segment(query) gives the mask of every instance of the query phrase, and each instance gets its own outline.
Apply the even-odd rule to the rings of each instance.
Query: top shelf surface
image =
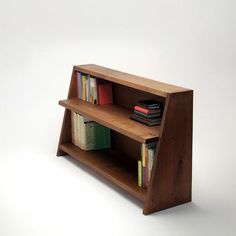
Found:
[[[91,75],[100,78],[130,87],[137,89],[157,95],[163,97],[167,97],[168,94],[174,93],[178,93],[183,92],[190,91],[192,90],[188,89],[161,82],[134,75],[123,72],[122,72],[104,67],[93,64],[88,64],[86,65],[79,65],[74,67],[76,71],[77,71]]]
[[[59,104],[68,109],[86,116],[101,124],[110,128],[137,141],[141,143],[145,143],[149,141],[158,139],[160,132],[160,126],[156,126],[150,127],[142,124],[133,120],[129,119],[130,111],[122,107],[115,105],[116,104],[110,105],[95,105],[91,103],[81,100],[77,98],[70,99],[59,101]]]

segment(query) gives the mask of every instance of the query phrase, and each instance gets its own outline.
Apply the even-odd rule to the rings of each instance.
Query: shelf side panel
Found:
[[[62,149],[61,151],[60,146],[61,144],[71,142],[71,112],[67,109],[65,109],[63,121],[59,140],[57,151],[57,156],[59,156],[66,155],[66,154]],[[76,84],[75,79],[76,73],[74,69],[73,69],[71,77],[71,79],[68,94],[67,98],[69,99],[75,97],[76,97]]]
[[[164,113],[162,126],[161,126],[157,157],[154,162],[150,183],[145,204],[143,213],[146,215],[158,211],[192,201],[191,200],[192,170],[192,124],[193,102],[193,91],[188,92],[172,94],[168,96]]]

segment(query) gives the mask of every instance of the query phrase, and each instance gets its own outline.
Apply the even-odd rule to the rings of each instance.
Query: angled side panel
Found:
[[[177,93],[168,95],[166,102],[163,118],[157,156],[154,162],[153,169],[146,199],[143,212],[145,215],[181,204],[191,201],[192,166],[192,124],[193,102],[193,91],[189,91],[187,92]]]
[[[69,110],[65,109],[63,121],[60,135],[57,152],[57,156],[61,156],[67,154],[59,148],[61,144],[71,142],[71,113]],[[76,97],[76,74],[74,69],[73,68],[70,85],[67,98],[69,99],[70,98]]]

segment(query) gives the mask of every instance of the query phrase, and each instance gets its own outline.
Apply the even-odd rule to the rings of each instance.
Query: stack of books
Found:
[[[153,163],[156,153],[157,142],[149,142],[151,143],[143,144],[142,143],[141,150],[141,160],[138,161],[138,186],[143,188],[147,188],[150,180]]]
[[[110,148],[111,146],[111,134],[110,129],[95,122],[90,119],[72,111],[71,113],[72,131],[72,143],[77,146],[84,150],[94,150]]]
[[[134,112],[130,116],[131,119],[135,120],[144,124],[150,126],[160,125],[161,121],[161,103],[157,101],[151,100],[142,100],[144,101],[139,101],[138,103],[134,108]]]
[[[76,76],[76,93],[78,98],[88,102],[90,102],[94,104],[104,105],[109,104],[113,104],[113,94],[112,83],[108,83],[108,82],[101,79],[96,78],[86,74],[83,74],[77,71]]]

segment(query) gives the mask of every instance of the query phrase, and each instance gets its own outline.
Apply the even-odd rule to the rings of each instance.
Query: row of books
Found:
[[[151,126],[160,125],[162,118],[162,116],[161,103],[157,101],[151,100],[142,100],[144,101],[139,101],[138,104],[134,107],[134,111],[133,114],[130,115],[130,118],[134,120],[144,124],[148,126]]]
[[[111,134],[110,129],[97,123],[94,121],[77,113],[72,111],[71,113],[72,135],[72,143],[77,146],[84,150],[94,150],[110,148],[111,146]]]
[[[156,155],[156,150],[157,142],[149,142],[151,143],[143,144],[142,143],[141,150],[141,160],[138,161],[138,186],[143,188],[147,188],[150,180],[153,163],[154,159]]]
[[[109,104],[113,104],[113,94],[112,83],[110,83],[104,80],[97,78],[93,77],[89,75],[78,72],[76,74],[76,93],[78,98],[88,102],[90,102],[94,104],[104,105]]]

